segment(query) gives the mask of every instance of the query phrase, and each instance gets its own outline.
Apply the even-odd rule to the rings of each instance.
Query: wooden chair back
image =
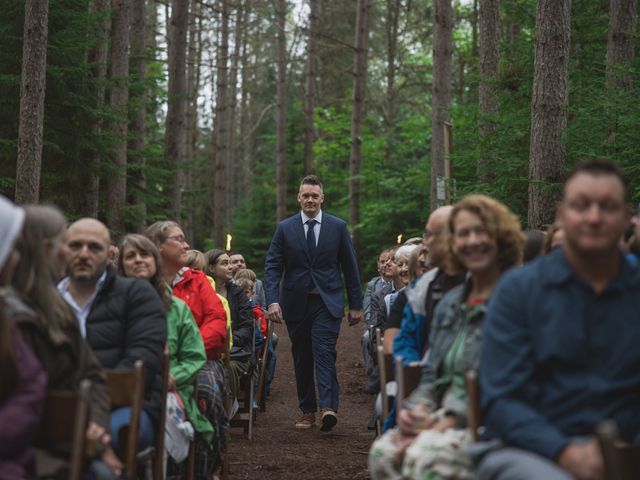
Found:
[[[91,384],[90,380],[82,380],[78,392],[60,391],[49,391],[46,396],[42,421],[36,440],[36,445],[47,450],[68,445],[70,450],[69,472],[68,476],[69,480],[80,480],[82,476],[85,456],[85,442],[88,423],[89,399]]]
[[[265,392],[266,375],[270,360],[271,353],[269,349],[269,344],[273,334],[273,323],[267,319],[267,330],[266,337],[264,340],[262,355],[260,361],[260,366],[257,391],[255,400],[260,407],[261,411],[266,411]]]
[[[131,419],[124,444],[124,463],[127,474],[129,478],[136,478],[137,472],[138,441],[140,424],[140,420],[144,397],[144,369],[142,360],[136,361],[132,370],[106,370],[106,375],[111,397],[111,405],[112,409],[128,406],[132,408]]]
[[[411,365],[405,366],[403,363],[403,356],[398,356],[395,360],[395,371],[397,386],[397,393],[396,398],[397,412],[399,412],[405,399],[416,389],[420,382],[423,365]]]
[[[468,400],[468,425],[473,441],[475,442],[479,441],[480,429],[482,425],[482,420],[480,404],[480,392],[477,371],[473,370],[468,370],[465,375],[465,381]]]
[[[390,380],[391,376],[392,354],[385,354],[382,345],[378,345],[376,349],[377,351],[377,357],[379,368],[379,372],[380,388],[382,404],[382,410],[380,418],[380,424],[384,426],[389,410],[389,400],[386,387],[386,385]]]
[[[604,477],[608,480],[636,480],[640,478],[640,445],[630,445],[624,442],[619,439],[617,425],[612,421],[606,421],[598,426],[596,433],[604,461],[605,469]]]

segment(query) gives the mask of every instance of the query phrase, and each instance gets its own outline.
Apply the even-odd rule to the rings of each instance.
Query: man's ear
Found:
[[[108,260],[109,262],[113,262],[117,257],[118,253],[118,247],[114,246],[115,245],[110,245],[108,249]]]

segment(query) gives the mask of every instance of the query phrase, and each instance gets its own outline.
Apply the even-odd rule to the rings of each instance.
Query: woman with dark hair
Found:
[[[236,397],[240,377],[249,371],[252,365],[254,346],[254,329],[253,312],[250,301],[243,289],[232,282],[233,276],[229,255],[224,250],[211,250],[205,253],[206,264],[205,272],[215,280],[217,288],[217,293],[227,299],[231,315],[231,326],[233,342],[230,358],[231,371],[229,380],[232,394]]]
[[[119,247],[118,272],[125,276],[148,280],[155,288],[162,300],[167,312],[168,334],[167,341],[170,358],[169,389],[177,392],[184,404],[187,417],[210,451],[220,454],[223,447],[224,440],[221,436],[226,429],[227,422],[226,415],[209,419],[201,413],[194,397],[194,380],[207,361],[202,339],[189,307],[181,300],[173,295],[163,276],[163,267],[160,254],[156,246],[146,237],[136,234],[129,234],[124,237]],[[170,476],[184,469],[184,465],[178,466],[172,462],[169,467]],[[219,397],[219,408],[213,412],[224,411],[222,407],[222,398]],[[198,478],[207,477],[207,472],[198,472]],[[200,466],[211,462],[198,461]],[[200,449],[200,454],[206,454],[206,449]]]
[[[27,205],[21,241],[17,245],[20,259],[12,279],[12,286],[19,296],[22,304],[10,297],[5,298],[8,307],[17,312],[15,323],[26,342],[36,355],[45,369],[48,377],[48,389],[57,390],[77,391],[83,378],[92,380],[88,436],[99,443],[102,454],[102,459],[116,474],[123,466],[110,446],[111,438],[109,434],[110,403],[108,389],[102,368],[93,352],[81,334],[76,317],[55,286],[59,268],[55,261],[59,253],[62,236],[66,228],[66,220],[60,211],[53,206]],[[54,463],[43,459],[43,469]],[[95,464],[95,468],[103,470],[103,466]]]
[[[40,423],[46,390],[46,374],[33,353],[24,342],[15,327],[12,313],[0,299],[0,426],[0,479],[5,480],[32,477],[33,451],[31,447]],[[21,231],[24,220],[24,211],[0,195],[0,293],[0,298],[11,294],[10,290],[5,288],[15,269],[19,255],[14,245]]]
[[[445,230],[449,240],[445,248],[445,259],[451,272],[468,272],[467,281],[446,294],[436,308],[432,324],[429,356],[423,369],[420,385],[408,398],[398,413],[397,420],[398,427],[387,432],[374,442],[369,455],[369,473],[374,480],[412,478],[472,479],[473,475],[470,457],[464,452],[471,438],[467,429],[467,396],[465,386],[465,374],[469,369],[478,369],[482,344],[482,326],[489,298],[500,276],[508,269],[520,263],[524,240],[517,217],[503,205],[494,199],[481,195],[469,195],[455,204]]]
[[[225,380],[224,368],[219,359],[224,350],[224,344],[227,339],[227,317],[221,301],[204,273],[187,267],[189,245],[179,224],[172,221],[159,221],[147,228],[145,235],[158,249],[162,262],[164,279],[172,288],[172,293],[187,304],[198,326],[208,360],[197,375],[197,400],[200,411],[206,416],[213,425],[220,448],[212,454],[204,442],[196,441],[196,469],[198,478],[209,478],[221,466],[222,454],[226,448],[226,432],[228,428],[228,419],[224,410]]]

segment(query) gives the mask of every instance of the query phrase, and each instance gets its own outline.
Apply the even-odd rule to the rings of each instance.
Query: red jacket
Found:
[[[252,307],[254,319],[261,332],[261,336],[264,338],[267,334],[267,320],[265,314],[259,305],[256,305]]]
[[[184,269],[179,272],[180,279],[173,287],[173,294],[187,303],[198,325],[203,341],[208,359],[217,359],[223,351],[226,340],[226,332],[227,326],[226,313],[218,296],[203,272],[191,269]]]

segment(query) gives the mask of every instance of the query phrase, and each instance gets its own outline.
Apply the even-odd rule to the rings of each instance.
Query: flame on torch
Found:
[[[402,242],[403,234],[399,234],[397,237],[397,244],[401,244]]]
[[[232,240],[233,238],[231,234],[227,234],[226,237],[226,251],[231,251]]]

